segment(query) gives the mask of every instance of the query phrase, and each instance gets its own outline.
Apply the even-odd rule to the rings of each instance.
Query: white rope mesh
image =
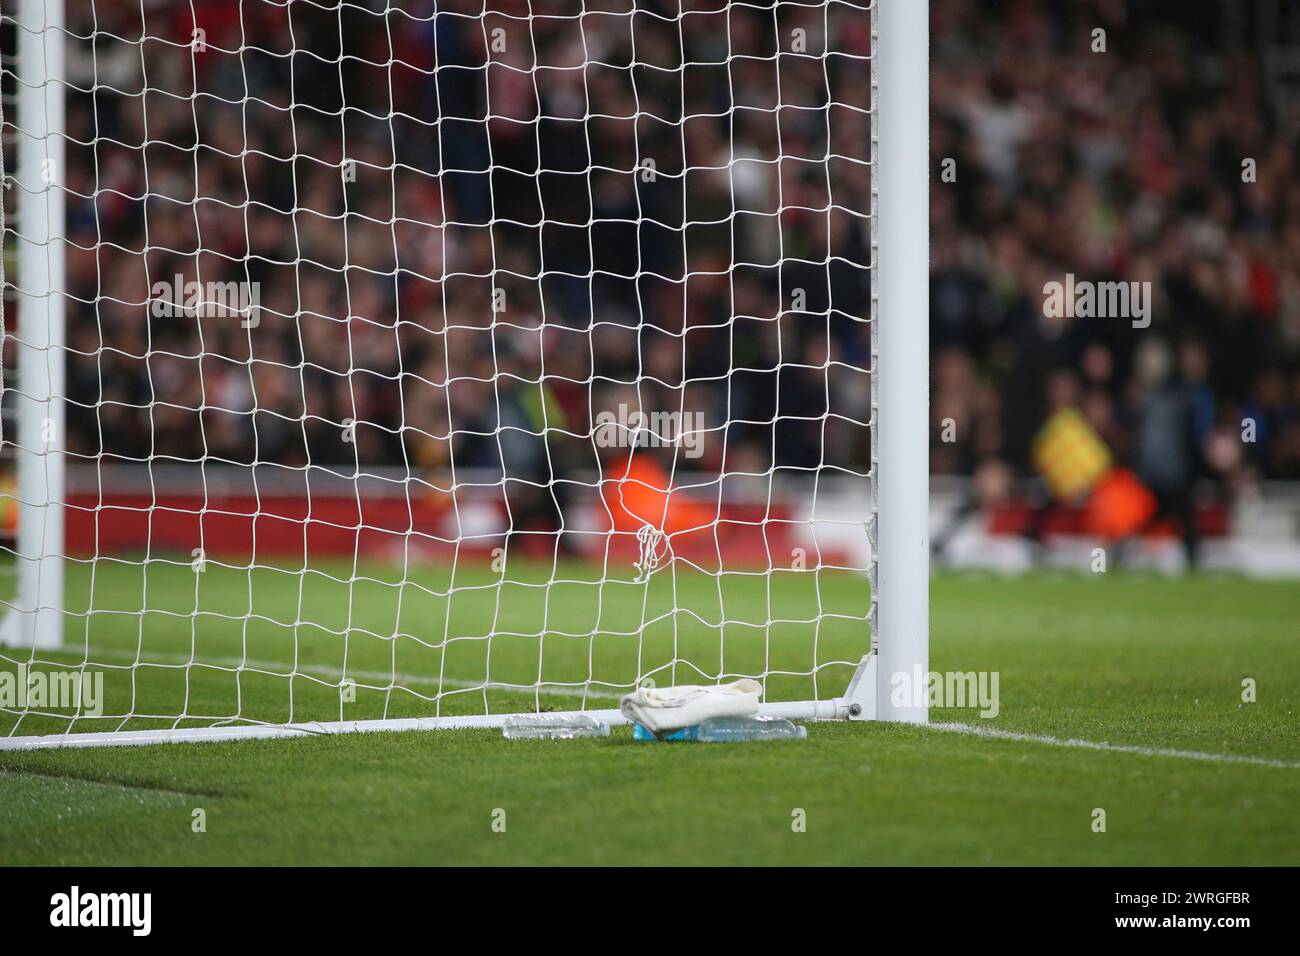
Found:
[[[0,672],[104,674],[103,709],[0,700],[0,732],[13,734],[604,706],[648,678],[661,684],[759,678],[770,700],[820,700],[840,694],[871,639],[872,395],[872,12],[868,3],[603,0],[596,2],[408,2],[87,0],[67,6],[66,165],[49,184],[10,161],[25,122],[5,101],[6,193],[55,188],[66,195],[67,551],[62,648],[0,647]],[[34,28],[3,4],[4,93],[15,94],[14,38]],[[5,426],[6,464],[43,452]],[[24,278],[5,272],[10,339]],[[11,216],[3,231],[7,250],[23,241]],[[8,353],[7,398],[23,385]]]

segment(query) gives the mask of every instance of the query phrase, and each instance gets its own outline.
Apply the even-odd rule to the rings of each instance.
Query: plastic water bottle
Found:
[[[670,741],[735,742],[763,740],[805,739],[807,735],[806,727],[794,724],[787,719],[761,716],[721,717],[709,719],[658,738],[639,724],[634,724],[633,735],[634,740],[651,741],[655,740]]]
[[[610,726],[586,715],[565,715],[535,714],[508,717],[503,726],[501,735],[508,739],[572,739],[584,737],[606,737],[610,735]]]
[[[700,724],[697,739],[703,742],[740,742],[762,740],[783,740],[806,739],[807,729],[784,718],[761,716],[721,717],[708,719]]]
[[[698,739],[700,725],[695,725],[680,729],[661,737],[657,737],[650,731],[641,725],[633,723],[633,739],[641,741],[689,741]]]

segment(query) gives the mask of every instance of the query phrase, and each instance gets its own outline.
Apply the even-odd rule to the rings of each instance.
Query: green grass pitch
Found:
[[[625,728],[600,741],[506,741],[493,731],[360,735],[214,744],[0,754],[0,864],[584,864],[1300,864],[1300,587],[1204,575],[1179,580],[1112,574],[1022,578],[940,575],[932,586],[932,669],[1000,672],[1001,713],[986,721],[973,710],[937,710],[933,720],[965,724],[997,735],[871,724],[813,724],[807,741],[729,746],[636,743]],[[521,567],[499,588],[487,568],[459,568],[451,600],[449,568],[423,570],[404,586],[392,568],[331,566],[305,576],[281,570],[192,572],[186,564],[101,564],[69,567],[69,607],[120,610],[69,625],[70,657],[109,665],[107,707],[139,714],[188,714],[187,725],[235,715],[268,721],[463,713],[579,702],[559,685],[632,681],[639,671],[666,683],[756,671],[804,671],[821,661],[816,679],[794,673],[769,680],[773,698],[839,693],[861,648],[865,590],[861,579],[832,573],[782,572],[770,577],[657,574],[651,586],[599,581],[598,568],[561,567],[566,584],[544,589],[551,568]],[[545,695],[479,688],[484,681],[553,685]],[[357,674],[356,702],[340,703],[337,674]],[[610,707],[617,688],[593,684],[588,705]],[[1257,681],[1257,701],[1242,702],[1242,680]],[[52,729],[26,717],[19,734]],[[14,714],[0,714],[0,734],[14,729]],[[1105,810],[1106,832],[1093,830],[1097,808]],[[205,833],[191,826],[198,808],[206,813]],[[129,728],[171,725],[141,718]]]

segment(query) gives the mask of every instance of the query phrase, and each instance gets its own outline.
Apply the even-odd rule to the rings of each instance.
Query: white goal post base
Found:
[[[102,733],[74,733],[0,738],[0,751],[152,745],[167,743],[203,743],[258,739],[272,739],[358,733],[500,728],[517,713],[419,718],[406,718],[327,722],[308,722],[282,725],[264,724],[165,729]],[[759,708],[759,715],[798,721],[821,720],[868,720],[876,718],[876,654],[864,657],[846,697],[823,701],[764,703]],[[618,709],[547,712],[550,717],[588,717],[613,726],[627,725],[631,721]]]

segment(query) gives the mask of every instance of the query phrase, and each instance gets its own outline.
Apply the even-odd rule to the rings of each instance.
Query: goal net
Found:
[[[80,0],[0,3],[4,180],[3,433],[1,437],[0,747],[84,745],[495,724],[511,713],[584,711],[617,721],[619,698],[636,687],[760,680],[765,712],[803,719],[925,718],[924,703],[891,692],[890,676],[926,667],[926,4],[893,0],[804,2],[697,0]]]

